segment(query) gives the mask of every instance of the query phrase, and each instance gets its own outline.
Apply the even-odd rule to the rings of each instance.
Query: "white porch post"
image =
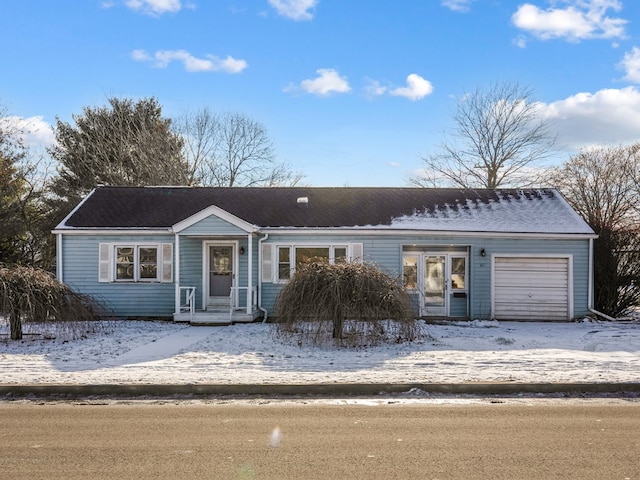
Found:
[[[175,314],[178,315],[180,314],[180,248],[179,235],[177,232],[175,235],[175,244],[174,253],[175,257],[174,266],[174,272],[175,294]]]
[[[252,289],[253,284],[252,273],[252,265],[253,261],[252,254],[252,235],[250,232],[247,237],[248,239],[248,249],[247,247],[248,260],[247,264],[248,272],[247,297],[246,295],[246,312],[248,315],[252,313],[252,302],[253,298]]]

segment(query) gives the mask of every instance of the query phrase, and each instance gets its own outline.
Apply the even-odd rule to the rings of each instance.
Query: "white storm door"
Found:
[[[424,284],[423,289],[424,307],[424,314],[428,316],[448,316],[448,293],[447,289],[448,255],[430,255],[428,254],[424,256]]]

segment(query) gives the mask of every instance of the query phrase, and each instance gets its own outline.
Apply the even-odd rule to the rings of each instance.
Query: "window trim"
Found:
[[[469,276],[468,277],[469,265],[469,256],[460,254],[461,255],[451,254],[449,257],[450,266],[449,267],[449,277],[450,287],[452,292],[468,292]],[[454,259],[458,259],[463,257],[465,269],[463,273],[464,277],[464,288],[454,288],[453,283],[453,276],[454,274],[453,269],[453,265]]]
[[[445,277],[447,281],[447,289],[450,294],[463,292],[468,294],[469,290],[469,260],[470,256],[466,253],[435,252],[419,251],[402,251],[402,275],[404,279],[404,261],[405,257],[417,257],[417,277],[416,288],[410,288],[404,287],[404,281],[403,282],[403,288],[410,293],[415,293],[424,289],[424,278],[425,274],[424,267],[425,258],[429,256],[439,255],[443,255],[447,257],[445,261]],[[453,288],[452,280],[453,272],[453,260],[457,258],[465,258],[465,271],[464,273],[465,287],[461,289],[457,288]]]
[[[160,283],[161,279],[161,245],[153,243],[141,243],[137,244],[113,244],[113,253],[114,257],[113,262],[113,282],[118,283]],[[121,279],[117,278],[118,257],[117,253],[120,248],[131,248],[134,250],[133,267],[133,279]],[[142,263],[140,256],[141,249],[154,249],[156,252],[156,277],[142,277],[140,269]]]
[[[353,258],[354,246],[359,244],[344,242],[338,242],[336,243],[303,243],[281,244],[273,244],[275,255],[275,266],[272,278],[272,283],[277,284],[284,284],[288,283],[295,273],[297,261],[296,249],[301,248],[308,248],[329,249],[329,264],[335,264],[335,250],[340,248],[345,249],[346,257],[346,262],[357,261],[362,261],[362,258]],[[289,249],[289,278],[280,278],[280,269],[281,265],[287,262],[280,262],[280,251],[284,249]]]

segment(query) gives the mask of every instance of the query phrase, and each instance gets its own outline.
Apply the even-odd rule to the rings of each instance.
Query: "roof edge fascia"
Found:
[[[95,192],[97,188],[93,188],[71,211],[71,212],[67,214],[61,222],[54,228],[53,232],[59,229],[63,228],[67,228],[66,223],[71,216],[76,213],[76,211],[80,209],[83,205]]]
[[[455,236],[462,237],[503,238],[541,238],[564,239],[595,239],[599,237],[594,233],[523,232],[494,232],[460,231],[429,230],[376,228],[322,228],[295,228],[265,227],[260,229],[261,233],[292,235],[332,235],[341,234],[368,236],[396,236],[400,235],[409,236],[424,236],[447,237]]]
[[[235,226],[248,233],[253,233],[259,231],[258,227],[214,205],[208,207],[173,225],[170,229],[177,234],[205,219],[211,216],[215,216]]]
[[[556,189],[554,189],[555,194],[557,195],[560,200],[570,212],[574,217],[577,220],[581,222],[585,225],[591,230],[593,231],[592,227],[588,224],[584,218],[575,210],[564,196],[563,194]],[[595,231],[594,234],[595,236]]]
[[[52,234],[73,235],[124,235],[172,235],[173,232],[167,228],[146,228],[148,229],[134,227],[122,228],[101,228],[97,227],[93,228],[68,228],[57,228],[52,231]]]

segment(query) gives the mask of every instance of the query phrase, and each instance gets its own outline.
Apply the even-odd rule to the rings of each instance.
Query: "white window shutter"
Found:
[[[351,262],[356,263],[363,263],[363,244],[361,243],[354,243],[352,244],[351,245]]]
[[[167,283],[173,282],[173,243],[162,243],[162,266],[161,281]]]
[[[99,243],[99,277],[98,281],[103,283],[111,281],[111,274],[112,252],[112,248],[110,244],[106,243]]]
[[[273,282],[273,249],[271,244],[262,243],[262,282]]]

